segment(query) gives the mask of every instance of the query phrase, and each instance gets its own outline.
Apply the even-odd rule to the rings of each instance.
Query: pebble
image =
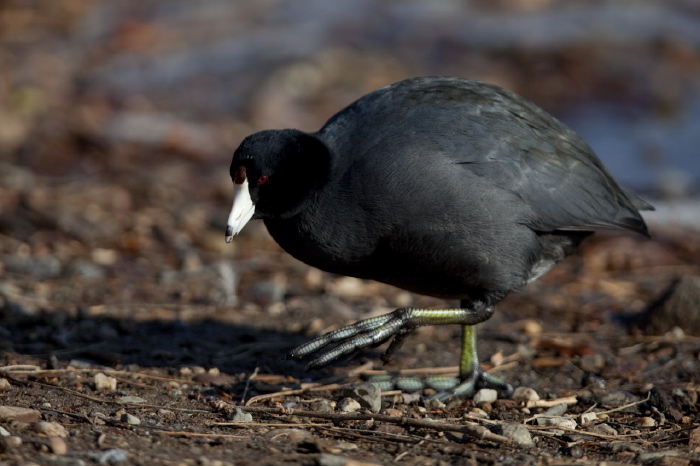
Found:
[[[37,410],[26,408],[11,406],[0,406],[0,421],[15,421],[25,423],[30,423],[38,421],[41,417],[41,413]]]
[[[621,441],[613,441],[608,445],[613,453],[616,453],[628,451],[636,453],[643,451],[643,447],[637,444],[631,442]]]
[[[530,401],[535,401],[540,400],[539,394],[533,389],[529,387],[520,386],[515,389],[511,398],[515,401],[521,403],[526,403]]]
[[[572,418],[563,416],[557,416],[555,417],[545,418],[545,425],[560,428],[575,429],[578,425],[576,421]]]
[[[550,408],[543,412],[541,417],[538,417],[536,421],[538,425],[548,425],[548,418],[555,417],[560,417],[567,412],[568,408],[566,404],[561,403]]]
[[[7,431],[4,427],[0,426],[0,436],[6,437],[11,435],[9,431]]]
[[[424,404],[426,408],[432,411],[441,410],[445,410],[447,405],[440,400],[436,398],[428,398],[425,402]]]
[[[485,388],[479,390],[474,396],[473,401],[478,404],[479,403],[486,402],[491,403],[497,400],[498,394],[496,390],[492,389]]]
[[[97,460],[100,465],[112,465],[120,463],[127,461],[129,456],[128,452],[122,449],[110,449],[105,451],[98,455]]]
[[[474,408],[470,409],[469,414],[471,417],[475,417],[484,419],[488,419],[489,416],[488,413],[483,410],[479,408]]]
[[[535,444],[529,431],[525,425],[517,423],[505,423],[497,426],[495,433],[506,437],[516,444],[522,447],[528,447],[526,448],[534,447]]]
[[[343,390],[343,396],[352,398],[359,402],[360,406],[368,409],[372,412],[376,413],[380,411],[382,407],[381,390],[378,385],[369,382],[353,386],[347,389]]]
[[[99,391],[116,390],[117,386],[117,379],[113,377],[107,376],[102,373],[97,373],[94,377],[95,390]]]
[[[253,418],[251,414],[245,411],[239,407],[236,407],[230,417],[231,422],[244,422],[248,423],[253,422]]]
[[[275,442],[287,444],[292,443],[299,443],[307,441],[313,441],[314,435],[308,431],[300,429],[289,428],[273,429],[265,434],[265,438]]]
[[[66,437],[68,434],[67,430],[60,424],[56,422],[41,421],[37,422],[34,428],[37,432],[41,433],[49,437],[55,436],[60,437]]]
[[[580,415],[579,420],[580,424],[586,424],[597,421],[598,419],[597,414],[593,412],[588,412]]]
[[[659,460],[667,460],[671,457],[680,458],[684,458],[688,456],[688,454],[681,450],[665,450],[667,451],[643,452],[639,453],[638,457],[638,461],[643,464],[655,462]],[[658,462],[653,464],[659,464]],[[690,464],[689,462],[686,464]]]
[[[359,402],[354,399],[350,398],[342,398],[337,404],[337,409],[342,412],[348,413],[355,412],[359,411],[362,407]]]
[[[560,416],[564,414],[568,411],[568,406],[564,403],[560,403],[546,410],[543,414],[547,416]]]
[[[11,386],[10,382],[5,378],[0,378],[0,390],[4,390],[10,388]]]
[[[49,436],[49,444],[52,452],[57,455],[65,455],[68,451],[68,447],[66,442],[59,436]]]
[[[643,427],[655,427],[657,424],[656,420],[650,417],[643,417],[639,419],[638,418],[637,424],[638,426]]]
[[[335,411],[336,402],[325,399],[321,399],[316,401],[315,401],[310,404],[310,409],[313,411],[328,413]]]
[[[623,391],[609,391],[611,392],[606,392],[599,397],[598,400],[599,404],[611,407],[613,408],[617,407],[634,402],[640,401],[640,398],[627,392]]]
[[[22,445],[22,439],[18,436],[4,436],[0,438],[0,452],[12,450],[17,448]]]
[[[604,435],[614,436],[618,435],[617,430],[605,423],[593,425],[587,428],[588,431]]]
[[[127,404],[142,404],[146,403],[146,400],[140,397],[134,396],[125,396],[121,397],[116,400],[118,403]]]
[[[371,466],[378,465],[378,463],[373,463],[355,460],[350,458],[345,457],[328,453],[322,453],[317,460],[317,464],[320,466]]]
[[[689,446],[696,447],[700,447],[700,427],[698,427],[691,431],[689,441]]]
[[[141,424],[141,420],[137,417],[128,413],[123,413],[125,414],[122,414],[120,419],[121,421],[130,425],[139,425]]]

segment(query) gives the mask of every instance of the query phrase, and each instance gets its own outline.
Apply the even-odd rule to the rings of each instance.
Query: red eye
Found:
[[[264,175],[258,179],[258,183],[261,184],[263,184],[267,182],[268,180],[268,176],[264,176]]]

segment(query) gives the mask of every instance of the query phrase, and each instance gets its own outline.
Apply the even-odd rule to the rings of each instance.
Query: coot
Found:
[[[402,81],[369,93],[335,115],[315,134],[292,129],[260,131],[245,138],[234,154],[230,170],[234,185],[233,205],[226,230],[227,243],[251,219],[263,219],[272,237],[291,255],[308,264],[328,272],[384,282],[409,291],[435,297],[461,300],[459,309],[399,309],[386,315],[367,319],[319,337],[291,351],[290,357],[302,358],[331,345],[336,345],[310,362],[307,367],[313,369],[395,337],[384,355],[392,355],[415,328],[425,325],[460,324],[464,330],[458,382],[445,384],[445,393],[469,397],[480,387],[494,387],[507,395],[512,387],[481,370],[477,357],[474,325],[489,319],[496,305],[509,293],[520,289],[572,253],[583,239],[597,230],[627,230],[649,236],[639,211],[654,208],[618,185],[591,149],[581,138],[552,116],[520,96],[491,84],[451,77],[421,77]]]

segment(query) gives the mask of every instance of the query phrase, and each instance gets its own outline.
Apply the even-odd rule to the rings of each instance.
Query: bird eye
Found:
[[[268,180],[268,176],[263,175],[258,179],[258,183],[261,184],[263,184],[267,182]]]

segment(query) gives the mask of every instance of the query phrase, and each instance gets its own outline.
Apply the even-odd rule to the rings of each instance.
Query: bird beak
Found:
[[[225,236],[226,242],[230,243],[235,235],[239,233],[252,217],[255,212],[255,205],[252,200],[249,191],[247,178],[244,171],[242,176],[237,176],[234,183],[232,208],[228,219]]]

